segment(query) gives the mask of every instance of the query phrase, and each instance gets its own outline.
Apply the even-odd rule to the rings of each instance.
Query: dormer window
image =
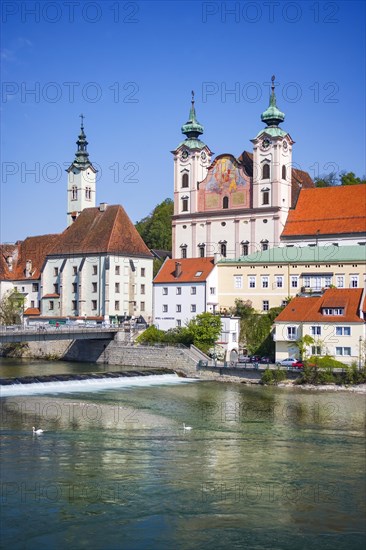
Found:
[[[182,176],[182,188],[188,188],[189,186],[189,178],[188,173],[184,173]]]
[[[266,163],[266,164],[263,165],[262,174],[262,179],[269,179],[270,177],[270,165]]]
[[[344,308],[323,308],[322,311],[323,315],[333,315],[335,316],[340,315],[344,315]]]

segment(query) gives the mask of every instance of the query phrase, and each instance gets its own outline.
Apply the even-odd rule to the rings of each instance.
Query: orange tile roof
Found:
[[[354,288],[350,289],[329,289],[321,296],[311,297],[313,296],[305,297],[301,296],[293,298],[275,320],[277,322],[319,322],[332,323],[337,322],[341,323],[346,322],[363,322],[359,315],[359,310],[361,306],[361,300],[363,292],[363,288]],[[325,307],[344,307],[344,315],[323,315],[321,309]]]
[[[50,255],[55,256],[66,254],[71,254],[104,253],[143,257],[152,257],[151,253],[121,205],[109,205],[104,211],[100,211],[98,207],[84,209],[77,218],[75,222],[71,225],[61,234],[57,243]]]
[[[40,314],[40,310],[37,308],[33,308],[29,307],[24,311],[24,315],[35,316],[41,315]]]
[[[51,294],[47,294],[42,297],[42,299],[47,298],[59,298],[60,296],[60,294],[54,293],[49,293]]]
[[[315,237],[318,231],[320,235],[334,235],[366,232],[366,184],[308,189],[301,190],[295,209],[290,211],[281,238],[310,236]]]
[[[204,258],[171,259],[167,259],[156,276],[153,282],[156,283],[169,283],[204,282],[215,266],[213,257],[208,257]],[[176,270],[176,263],[181,264],[181,275],[178,277],[175,276]],[[202,272],[202,274],[198,276],[195,275],[200,272]]]
[[[19,241],[12,245],[4,244],[0,245],[0,280],[10,280],[14,281],[27,280],[36,280],[40,278],[41,270],[45,260],[46,256],[52,249],[55,245],[59,236],[58,234],[49,234],[47,235],[28,237],[23,241]],[[26,277],[26,261],[31,260],[31,273],[29,277]],[[12,270],[9,269],[7,257],[12,264]]]

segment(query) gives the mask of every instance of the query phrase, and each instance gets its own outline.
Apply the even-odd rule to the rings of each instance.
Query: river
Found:
[[[365,396],[343,392],[328,393],[191,380],[165,375],[154,381],[147,377],[122,379],[112,387],[101,389],[84,382],[69,392],[67,382],[47,393],[25,388],[23,394],[2,396],[1,544],[4,549],[124,549],[128,550],[167,549],[303,549],[356,550],[364,547],[365,539]],[[0,363],[0,377],[70,372],[101,371],[105,366],[55,362],[35,362],[2,359]],[[32,425],[46,430],[40,435],[32,435]],[[185,431],[183,423],[193,428]]]

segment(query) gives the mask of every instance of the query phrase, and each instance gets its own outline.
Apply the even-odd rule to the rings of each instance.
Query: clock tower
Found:
[[[290,135],[278,126],[285,120],[285,115],[278,108],[276,102],[274,78],[273,75],[269,107],[261,114],[261,119],[267,126],[252,140],[253,146],[253,209],[278,208],[281,221],[285,222],[288,211],[291,206],[292,153],[292,147],[294,143]]]

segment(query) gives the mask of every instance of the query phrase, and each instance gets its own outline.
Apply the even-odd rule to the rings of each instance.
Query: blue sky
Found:
[[[237,156],[244,150],[252,150],[250,141],[263,127],[259,116],[268,104],[270,77],[276,74],[278,107],[287,114],[283,126],[295,141],[293,159],[295,165],[314,176],[334,170],[351,170],[361,177],[365,172],[365,2],[279,2],[201,2],[109,1],[99,2],[2,2],[1,66],[2,70],[1,127],[2,172],[0,241],[12,242],[30,235],[59,232],[66,227],[66,168],[73,160],[80,123],[79,114],[84,113],[91,161],[100,169],[97,187],[97,201],[123,205],[133,222],[143,218],[162,200],[173,195],[173,163],[171,152],[182,139],[181,126],[188,118],[191,89],[195,90],[197,118],[206,129],[202,139],[217,154],[229,152]]]

